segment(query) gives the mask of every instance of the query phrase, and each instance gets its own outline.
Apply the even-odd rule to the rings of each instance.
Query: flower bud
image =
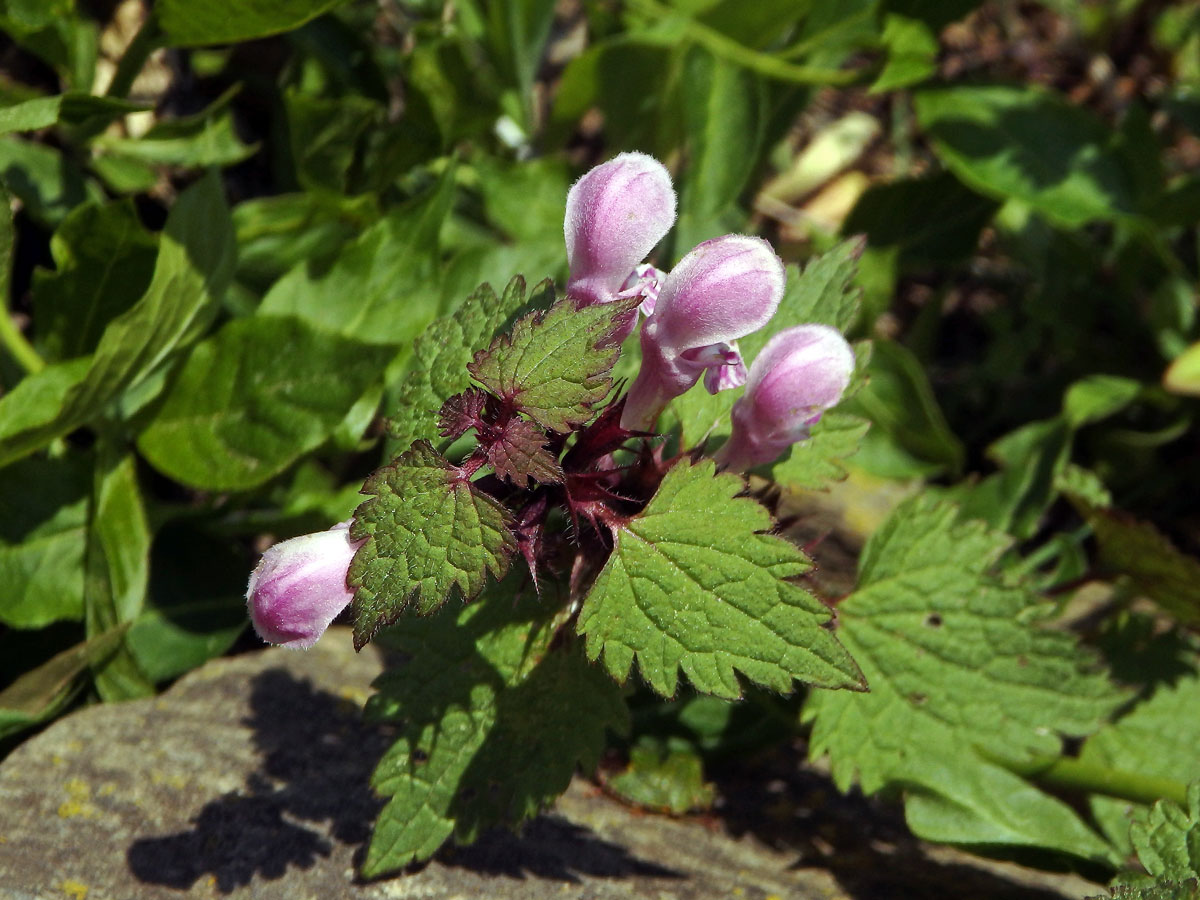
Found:
[[[564,229],[570,273],[566,292],[581,305],[610,302],[630,286],[625,284],[635,269],[673,226],[676,215],[676,198],[668,171],[660,162],[644,153],[624,153],[586,173],[571,188],[567,197]]]
[[[272,546],[264,554],[250,577],[247,593],[249,615],[256,631],[265,641],[293,649],[308,649],[318,640],[333,620],[352,601],[353,593],[346,585],[348,568],[355,552],[362,542],[349,539],[349,519],[327,531],[295,537]]]
[[[784,266],[766,241],[754,237],[728,235],[698,244],[665,278],[659,291],[653,314],[645,321],[641,335],[643,365],[627,397],[622,425],[633,430],[650,430],[665,405],[691,387],[703,376],[710,393],[738,386],[746,380],[746,369],[735,341],[759,329],[769,321],[782,299],[786,276]]]
[[[732,406],[732,436],[716,455],[718,464],[736,470],[743,470],[775,461],[794,443],[808,438],[810,426],[819,420],[823,412],[838,402],[849,383],[855,364],[853,350],[836,329],[823,325],[812,324],[790,328],[772,338],[751,365],[744,395]]]

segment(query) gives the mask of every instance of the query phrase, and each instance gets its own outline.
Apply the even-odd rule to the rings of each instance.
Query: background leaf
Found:
[[[135,305],[108,325],[86,369],[79,361],[49,367],[25,379],[14,392],[0,399],[0,466],[32,452],[50,440],[94,419],[122,392],[136,386],[181,345],[194,341],[208,324],[232,274],[234,250],[228,212],[215,176],[209,176],[180,196],[162,233],[154,274],[146,293]]]
[[[214,0],[200,7],[186,0],[162,0],[156,9],[171,46],[190,46],[244,41],[296,28],[319,15],[342,4],[346,0],[258,0],[252,5],[230,0]]]
[[[388,348],[365,344],[315,330],[301,320],[273,315],[232,321],[211,338],[194,348],[137,442],[140,452],[160,471],[185,484],[209,490],[244,490],[267,481],[327,440],[358,399],[380,375],[393,354]]]

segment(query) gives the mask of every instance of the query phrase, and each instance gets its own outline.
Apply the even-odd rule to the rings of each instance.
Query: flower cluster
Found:
[[[623,402],[619,435],[652,432],[666,405],[702,380],[710,394],[746,385],[744,395],[732,406],[732,435],[714,457],[723,468],[738,471],[773,462],[795,442],[807,439],[811,426],[842,397],[854,366],[853,353],[840,333],[823,325],[801,325],[776,334],[747,369],[737,341],[767,325],[784,296],[785,267],[768,243],[757,237],[728,235],[703,242],[691,250],[667,273],[644,261],[675,224],[677,199],[668,172],[660,162],[642,153],[624,153],[585,174],[568,192],[564,230],[570,274],[565,291],[578,308],[636,297],[641,302],[618,327],[619,337],[629,337],[640,323],[641,367]],[[262,639],[286,647],[309,648],[353,597],[345,578],[358,544],[350,539],[347,521],[328,531],[287,540],[267,550],[250,579],[247,596],[251,620]],[[590,509],[585,502],[571,513]]]
[[[568,193],[565,230],[571,272],[566,292],[581,305],[609,302],[619,297],[641,296],[645,318],[640,335],[643,363],[626,399],[621,425],[632,430],[650,431],[668,403],[702,379],[710,394],[747,384],[746,394],[734,405],[732,438],[717,456],[724,467],[741,470],[773,461],[792,444],[807,437],[809,427],[842,396],[853,369],[854,357],[844,338],[834,329],[808,324],[777,334],[748,372],[736,341],[767,325],[784,295],[785,267],[766,240],[732,234],[703,242],[688,252],[668,274],[642,262],[675,223],[676,200],[669,175],[660,162],[642,153],[625,153],[585,174]]]

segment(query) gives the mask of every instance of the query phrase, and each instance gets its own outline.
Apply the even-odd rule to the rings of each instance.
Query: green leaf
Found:
[[[659,45],[622,35],[592,44],[566,66],[554,98],[552,120],[560,131],[576,128],[581,117],[591,108],[598,108],[604,115],[606,138],[613,149],[655,148],[658,134],[665,122],[673,122],[677,114],[673,109],[664,117],[665,87],[671,84],[671,56]]]
[[[378,694],[367,703],[371,718],[397,721],[402,735],[380,763],[371,782],[378,792],[391,798],[379,817],[363,866],[363,874],[370,878],[429,857],[452,835],[461,843],[471,842],[488,826],[517,823],[539,811],[566,788],[577,766],[594,769],[605,746],[605,729],[621,733],[628,731],[628,715],[619,689],[570,642],[548,648],[556,632],[548,611],[560,606],[518,587],[522,577],[516,575],[490,588],[474,603],[461,609],[445,608],[431,618],[404,618],[380,638],[407,661],[377,680]]]
[[[428,441],[418,441],[390,465],[379,469],[368,478],[361,492],[371,496],[357,508],[351,534],[355,540],[368,539],[359,549],[350,568],[348,582],[356,591],[353,607],[356,648],[365,645],[382,625],[393,623],[413,600],[419,613],[427,614],[445,603],[456,585],[467,600],[483,590],[487,572],[500,579],[508,569],[509,557],[516,549],[509,513],[498,501],[476,489],[463,473],[435,452]]]
[[[160,471],[185,484],[207,490],[243,490],[267,481],[327,440],[365,390],[378,379],[393,354],[387,347],[371,346],[313,329],[301,320],[273,315],[234,320],[193,350],[138,440],[139,451]]]
[[[1200,343],[1195,343],[1190,346],[1174,360],[1164,375],[1163,382],[1166,389],[1174,393],[1192,396],[1200,396]]]
[[[699,755],[691,749],[671,749],[654,740],[642,740],[631,750],[629,766],[623,771],[605,782],[607,788],[628,803],[658,811],[681,815],[696,809],[708,809],[714,801],[714,786],[704,781],[703,763]]]
[[[1149,886],[1128,886],[1116,885],[1111,890],[1111,894],[1101,897],[1087,898],[1087,900],[1109,900],[1110,896],[1116,900],[1200,900],[1200,879],[1189,879],[1183,882],[1162,881]]]
[[[1117,510],[1095,508],[1076,498],[1076,504],[1092,529],[1099,548],[1099,562],[1102,570],[1115,575],[1124,575],[1130,578],[1136,588],[1181,622],[1190,625],[1200,624],[1200,560],[1181,551],[1150,523],[1139,521]]]
[[[889,12],[884,19],[884,27],[881,39],[887,51],[887,59],[884,67],[869,89],[870,93],[882,93],[912,86],[925,80],[936,73],[939,44],[934,31],[921,20]]]
[[[97,460],[85,559],[84,606],[88,638],[95,638],[134,620],[141,611],[145,602],[148,579],[151,534],[141,499],[134,455],[123,453],[102,437]],[[95,685],[101,697],[107,701],[125,700],[153,694],[153,685],[140,670],[128,648],[122,645],[111,657],[93,667]]]
[[[522,110],[527,121],[523,123],[527,132],[532,129],[533,106],[532,88],[543,59],[543,50],[554,20],[555,0],[496,0],[486,5],[491,23],[486,32],[491,41],[495,58],[501,63],[502,68],[520,92]]]
[[[0,467],[28,454],[49,441],[97,418],[119,394],[137,386],[178,348],[193,341],[208,324],[232,273],[234,250],[228,212],[221,195],[218,177],[213,173],[182,193],[168,217],[150,286],[140,301],[108,325],[89,364],[85,359],[49,367],[19,383],[14,391],[0,399]]]
[[[445,400],[469,388],[471,380],[467,367],[481,347],[490,342],[500,329],[515,316],[529,308],[545,308],[554,298],[554,286],[547,281],[534,288],[534,294],[527,299],[525,279],[519,275],[513,277],[499,297],[487,283],[479,286],[456,311],[433,322],[414,343],[412,363],[399,395],[397,412],[389,424],[394,443],[405,448],[416,439],[433,439],[437,432],[437,414]]]
[[[232,211],[238,245],[237,279],[257,291],[265,291],[274,282],[299,263],[306,262],[315,270],[328,267],[346,243],[378,220],[377,201],[373,196],[348,200],[310,192],[256,198],[240,204]]]
[[[0,175],[6,188],[22,202],[25,212],[36,222],[51,227],[56,226],[71,209],[88,200],[102,202],[104,198],[102,189],[86,177],[78,165],[58,149],[11,136],[0,137]]]
[[[866,417],[881,431],[915,457],[934,463],[955,475],[961,472],[965,457],[965,448],[951,430],[939,406],[923,367],[914,354],[902,345],[893,341],[881,340],[873,343],[867,385],[846,403],[847,411]]]
[[[1095,220],[1110,220],[1135,211],[1134,180],[1122,156],[1114,150],[1115,135],[1092,113],[1054,93],[1031,87],[987,86],[958,86],[923,90],[915,98],[916,117],[942,160],[964,183],[983,194],[1003,200],[1014,199],[1025,202],[1055,224],[1072,229]]]
[[[0,622],[16,628],[40,628],[54,621],[83,618],[83,567],[89,486],[86,469],[72,456],[57,460],[30,458],[0,470],[0,585]]]
[[[1200,878],[1200,780],[1189,785],[1186,810],[1169,801],[1158,801],[1145,818],[1131,826],[1130,835],[1139,860],[1149,873],[1156,878],[1176,880]]]
[[[1000,204],[968,189],[949,172],[940,172],[931,176],[900,180],[870,187],[859,199],[842,225],[844,234],[865,233],[870,247],[896,247],[904,263],[913,267],[938,266],[964,258],[976,250],[982,229],[990,222]]]
[[[449,167],[434,190],[399,207],[343,248],[332,266],[317,268],[309,261],[299,263],[274,285],[262,301],[259,313],[299,317],[322,329],[367,343],[400,347],[419,335],[438,311],[439,293],[438,233],[451,205],[455,192],[453,167]]]
[[[0,108],[0,135],[16,132],[36,130],[49,127],[56,124],[78,124],[96,117],[103,121],[111,121],[128,113],[145,110],[145,106],[115,98],[98,96],[76,91],[69,91],[62,94],[30,100]]]
[[[148,603],[129,628],[125,643],[140,668],[151,681],[158,683],[178,676],[226,652],[248,625],[245,596],[246,574],[252,563],[244,549],[227,539],[216,539],[196,530],[191,522],[170,523],[156,535],[152,549]]]
[[[836,785],[846,791],[856,778],[868,794],[893,785],[907,788],[906,813],[910,826],[923,837],[957,843],[1046,848],[1112,864],[1112,850],[1067,807],[994,763],[993,759],[1022,760],[1061,753],[1061,735],[1082,736],[1096,731],[1122,698],[1068,634],[1037,627],[1049,606],[992,571],[1010,540],[975,523],[958,524],[954,507],[919,497],[902,505],[869,540],[860,558],[858,589],[839,604],[839,637],[860,665],[870,685],[870,694],[815,691],[805,706],[804,718],[814,724],[809,749],[814,758],[828,752]]]
[[[846,470],[843,461],[857,452],[872,423],[858,417],[838,412],[825,413],[819,422],[812,427],[809,439],[793,445],[787,455],[770,467],[771,478],[778,483],[813,490],[820,490],[846,477]]]
[[[1077,381],[1068,388],[1063,400],[1063,414],[1070,427],[1077,429],[1109,417],[1125,408],[1137,399],[1142,390],[1142,384],[1134,379],[1108,375],[1096,374]]]
[[[229,106],[239,89],[235,86],[199,113],[184,117],[159,121],[143,135],[135,139],[113,136],[102,136],[93,143],[97,149],[117,157],[161,166],[200,167],[233,165],[246,159],[256,152],[258,145],[245,145],[238,136]]]
[[[238,0],[209,0],[200,6],[189,0],[162,0],[154,8],[172,47],[242,42],[294,29],[324,13],[344,4],[347,0],[258,0],[251,4]]]
[[[1119,719],[1088,738],[1079,754],[1082,761],[1185,783],[1200,780],[1200,760],[1195,751],[1200,742],[1200,717],[1194,714],[1200,707],[1200,676],[1195,667],[1198,658],[1193,654],[1191,658],[1193,668],[1172,683],[1164,682],[1155,687],[1152,694]],[[1145,808],[1130,803],[1094,795],[1090,800],[1092,813],[1115,844],[1127,850],[1130,819],[1132,811]]]
[[[0,738],[4,738],[54,716],[71,699],[80,676],[90,667],[102,665],[119,647],[128,625],[121,626],[61,652],[40,665],[24,673],[0,692]]]
[[[59,226],[51,242],[56,272],[36,272],[32,294],[37,341],[50,359],[68,359],[93,352],[108,324],[142,298],[152,279],[157,252],[157,240],[142,227],[132,200],[102,205],[85,204],[72,211]]]
[[[291,150],[298,182],[306,189],[347,193],[362,138],[369,128],[380,126],[385,112],[380,105],[366,97],[354,94],[343,95],[335,99],[318,97],[290,89],[284,96],[287,113]]]
[[[686,55],[682,85],[683,112],[689,162],[681,192],[679,217],[674,238],[677,256],[699,243],[739,226],[726,220],[759,160],[765,125],[766,107],[765,83],[742,68],[715,56],[697,45]]]
[[[610,373],[621,351],[614,334],[621,320],[628,316],[636,304],[633,300],[577,308],[571,299],[562,299],[548,310],[532,312],[518,321],[509,333],[497,337],[487,349],[479,352],[467,367],[473,378],[502,400],[509,402],[544,428],[563,433],[592,417],[594,406],[607,396],[611,385]]]
[[[773,525],[766,510],[750,498],[736,496],[746,489],[743,480],[730,474],[716,475],[711,459],[692,465],[682,462],[671,469],[645,510],[614,528],[612,554],[588,594],[579,615],[578,631],[586,635],[589,658],[602,657],[611,676],[624,682],[636,657],[642,677],[658,693],[668,697],[676,693],[679,667],[698,690],[728,698],[740,697],[741,689],[735,669],[754,682],[782,692],[791,692],[794,679],[833,688],[863,689],[865,684],[854,662],[824,624],[831,618],[828,608],[788,580],[809,570],[810,563],[797,547],[769,532]]]

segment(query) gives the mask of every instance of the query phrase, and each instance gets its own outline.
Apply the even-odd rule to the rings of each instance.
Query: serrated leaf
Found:
[[[993,566],[1009,545],[1009,539],[976,523],[958,524],[954,507],[921,497],[903,504],[868,542],[859,561],[859,588],[839,605],[839,637],[860,664],[872,690],[868,695],[815,691],[808,700],[803,717],[814,724],[809,750],[815,757],[828,752],[836,784],[845,791],[856,778],[868,793],[892,784],[909,786],[908,821],[922,836],[958,842],[1045,847],[1111,863],[1112,850],[1065,805],[1024,783],[978,753],[982,747],[990,758],[1016,760],[1061,753],[1061,735],[1084,736],[1096,730],[1123,699],[1069,635],[1036,627],[1046,607],[1026,590],[994,573]]]
[[[478,353],[467,369],[484,387],[545,428],[562,433],[592,417],[594,406],[606,397],[611,385],[610,373],[620,353],[619,341],[615,341],[614,330],[636,305],[633,299],[579,308],[569,299],[563,299],[546,311],[532,312],[518,321],[509,333],[496,338],[490,347]]]
[[[488,447],[487,460],[493,467],[498,477],[507,479],[518,486],[525,487],[530,479],[543,484],[555,484],[563,481],[563,472],[558,463],[546,448],[547,437],[543,431],[528,421],[514,417],[507,422],[502,431]]]
[[[499,297],[489,283],[482,284],[453,313],[434,321],[414,343],[412,363],[399,397],[398,408],[390,423],[392,437],[398,446],[407,447],[413,440],[433,438],[437,431],[437,411],[450,396],[464,392],[471,385],[467,367],[478,350],[492,339],[498,329],[529,306],[543,307],[553,295],[553,287],[548,281],[538,284],[527,302],[525,279],[519,275],[512,278]]]
[[[1091,736],[1080,751],[1080,761],[1184,783],[1200,780],[1200,756],[1196,751],[1200,739],[1200,672],[1196,671],[1197,656],[1189,654],[1193,668],[1172,682],[1159,684],[1152,694],[1114,722]],[[1089,803],[1097,821],[1117,846],[1128,849],[1130,817],[1145,806],[1101,796],[1092,796]]]
[[[445,401],[438,413],[438,433],[444,437],[455,439],[462,436],[469,430],[483,428],[483,413],[488,404],[489,395],[479,388],[471,387],[462,393],[454,395]]]
[[[1181,882],[1165,881],[1146,886],[1114,886],[1110,895],[1085,898],[1085,900],[1142,900],[1200,900],[1200,879],[1190,879]]]
[[[494,499],[478,490],[462,473],[437,453],[427,441],[418,441],[395,461],[369,476],[362,492],[372,496],[357,508],[351,532],[353,539],[367,541],[356,553],[349,572],[348,584],[356,590],[353,604],[355,645],[359,648],[370,640],[381,625],[393,623],[414,600],[419,613],[427,614],[445,602],[456,585],[466,599],[482,591],[487,573],[499,578],[508,570],[508,558],[516,549],[509,512]]]
[[[584,601],[577,628],[586,635],[589,658],[602,657],[611,676],[624,682],[636,657],[642,676],[656,692],[668,697],[676,692],[679,668],[699,691],[731,698],[742,695],[737,673],[777,691],[791,692],[794,680],[830,687],[863,689],[864,682],[852,658],[824,625],[830,618],[829,609],[787,579],[807,572],[811,565],[797,547],[769,533],[772,523],[768,512],[752,499],[736,496],[745,489],[741,478],[715,474],[715,463],[706,459],[695,465],[680,463],[670,470],[646,509],[615,529],[613,552]]]
[[[388,647],[400,652],[408,662],[382,676],[376,683],[379,692],[367,705],[372,718],[398,721],[402,735],[380,763],[371,781],[378,792],[391,798],[378,819],[362,872],[369,878],[431,856],[451,834],[461,843],[471,842],[487,826],[516,823],[537,812],[565,789],[577,766],[593,769],[605,747],[605,729],[625,733],[629,718],[618,687],[569,643],[548,650],[554,631],[551,611],[557,607],[540,600],[531,589],[520,591],[520,576],[488,588],[476,602],[462,609],[444,608],[431,618],[405,618],[380,637]]]
[[[1166,800],[1157,802],[1143,820],[1133,823],[1130,835],[1139,860],[1152,877],[1164,879],[1177,880],[1200,878],[1200,780],[1189,785],[1186,809]]]
[[[821,489],[846,477],[844,461],[856,453],[871,425],[868,421],[845,413],[834,412],[825,414],[812,429],[809,439],[793,445],[786,456],[770,467],[772,479],[781,484],[815,490]]]
[[[801,324],[820,322],[845,331],[857,317],[862,292],[854,283],[862,243],[858,240],[848,240],[810,261],[802,273],[795,265],[788,266],[785,295],[774,317],[763,329],[739,341],[740,348],[748,364],[776,332]],[[775,464],[773,477],[782,482],[793,482],[801,486],[818,489],[845,476],[842,460],[854,454],[869,426],[866,420],[841,412],[828,412],[812,429],[812,437],[806,442],[794,446],[788,457]],[[678,419],[682,448],[692,448],[708,438],[713,446],[729,434],[729,411],[745,391],[741,387],[712,395],[695,388],[672,402],[664,421]]]

